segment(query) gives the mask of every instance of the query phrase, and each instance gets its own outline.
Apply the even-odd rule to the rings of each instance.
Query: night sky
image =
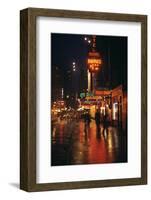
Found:
[[[86,58],[88,50],[88,44],[85,43],[83,35],[69,34],[51,34],[52,38],[52,66],[59,66],[64,68],[64,70],[65,70],[73,64],[71,63],[75,61],[78,62],[80,64],[80,68],[81,66],[85,66],[86,62]]]
[[[96,36],[96,49],[100,54],[103,62],[101,66],[101,69],[97,76],[97,87],[101,89],[102,88],[107,88],[111,89],[121,84],[127,89],[127,43],[128,37],[104,36]],[[65,34],[51,33],[51,68],[58,66],[61,70],[62,76],[65,77],[66,71],[72,69],[72,63],[76,61],[76,72],[78,78],[80,70],[84,70],[86,73],[86,61],[88,52],[91,50],[91,44],[88,44],[84,39],[85,36],[91,39],[93,36],[89,35]],[[67,88],[69,84],[66,80],[64,77],[64,84],[64,88]]]

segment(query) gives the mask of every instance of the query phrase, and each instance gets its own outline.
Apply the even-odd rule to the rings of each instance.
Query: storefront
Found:
[[[124,130],[126,130],[127,126],[127,92],[123,91],[123,89],[122,85],[121,85],[111,90],[96,90],[94,96],[87,96],[81,100],[81,105],[83,109],[88,109],[90,112],[91,117],[94,118],[96,113],[97,109],[99,109],[102,117],[106,115],[107,120],[111,126],[116,126],[123,129]]]
[[[127,94],[123,89],[121,84],[120,86],[119,86],[112,90],[112,124],[121,128],[124,130],[126,130],[127,126]]]

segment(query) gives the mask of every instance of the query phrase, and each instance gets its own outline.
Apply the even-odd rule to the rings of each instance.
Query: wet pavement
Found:
[[[123,132],[116,127],[109,126],[105,130],[101,124],[99,128],[97,128],[94,120],[91,121],[90,125],[86,125],[83,120],[71,120],[58,120],[53,127],[51,138],[52,142],[51,149],[51,165],[54,166],[84,164],[91,164],[108,163],[127,162],[127,140],[126,133]]]

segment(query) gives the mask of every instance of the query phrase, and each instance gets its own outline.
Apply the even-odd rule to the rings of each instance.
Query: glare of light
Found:
[[[74,71],[76,71],[75,67],[73,70]]]
[[[91,40],[88,40],[89,45],[91,42]]]
[[[116,114],[118,111],[118,103],[116,102],[117,103],[113,103],[113,120],[116,120]]]
[[[113,147],[113,145],[112,141],[113,143],[112,138],[110,134],[108,137],[108,148],[110,153]]]
[[[73,62],[73,65],[75,65],[75,62]]]
[[[84,110],[85,109],[81,107],[76,110],[79,111]]]
[[[62,88],[61,93],[63,99],[64,93],[64,89]]]
[[[105,115],[105,107],[102,106],[101,109],[101,113]]]
[[[87,37],[85,37],[84,39],[86,42],[87,38]]]

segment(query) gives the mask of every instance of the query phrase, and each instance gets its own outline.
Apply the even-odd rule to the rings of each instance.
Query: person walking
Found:
[[[97,132],[100,132],[100,128],[101,116],[99,109],[98,108],[95,114],[95,119],[97,130]]]
[[[84,130],[85,134],[87,134],[88,129],[90,125],[91,119],[91,117],[89,111],[87,111],[84,115],[84,121],[85,125]]]
[[[85,122],[85,124],[89,126],[91,121],[91,117],[89,112],[88,110],[85,114],[84,118]]]
[[[103,118],[103,133],[105,133],[105,130],[108,134],[108,116],[106,112]]]

